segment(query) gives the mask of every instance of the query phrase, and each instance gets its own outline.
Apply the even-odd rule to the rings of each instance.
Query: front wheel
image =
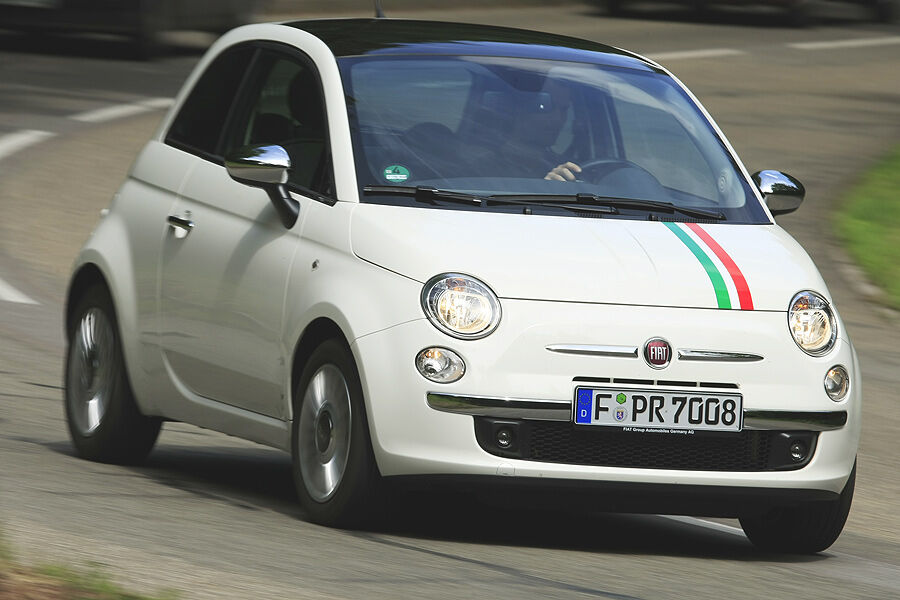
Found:
[[[136,405],[126,371],[115,311],[107,289],[101,285],[95,285],[87,290],[78,301],[68,333],[68,345],[64,395],[66,420],[72,441],[79,455],[90,460],[109,463],[130,464],[142,461],[153,448],[161,427],[161,419],[142,415]]]
[[[840,535],[849,514],[855,487],[856,464],[853,469],[838,499],[827,501],[807,502],[796,506],[771,509],[760,514],[740,517],[740,523],[745,533],[753,544],[763,550],[782,553],[809,554],[823,551],[832,545]]]
[[[345,527],[364,524],[374,516],[380,489],[380,477],[372,452],[360,380],[352,355],[342,342],[328,339],[315,350],[306,364],[294,394],[294,416],[292,427],[293,476],[301,505],[311,521],[330,526]]]

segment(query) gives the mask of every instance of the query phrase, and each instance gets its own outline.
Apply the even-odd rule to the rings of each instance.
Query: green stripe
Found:
[[[684,231],[674,223],[667,222],[662,223],[681,240],[695,256],[705,269],[710,279],[714,289],[719,309],[731,309],[731,304],[728,289],[722,276],[716,266],[695,241]]]

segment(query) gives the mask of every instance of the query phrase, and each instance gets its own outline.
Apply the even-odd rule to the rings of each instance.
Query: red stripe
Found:
[[[737,291],[741,310],[753,310],[753,303],[749,287],[742,273],[734,261],[720,245],[704,230],[696,223],[685,223],[715,254],[726,268],[734,283]]]

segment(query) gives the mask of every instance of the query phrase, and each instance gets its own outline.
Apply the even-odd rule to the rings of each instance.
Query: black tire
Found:
[[[126,370],[116,315],[110,295],[103,285],[94,285],[86,290],[77,303],[67,333],[67,342],[64,399],[65,415],[72,443],[81,457],[94,461],[119,464],[135,464],[144,460],[155,444],[161,427],[161,419],[142,415],[136,404]]]
[[[302,508],[311,521],[333,527],[357,527],[370,524],[380,511],[382,494],[381,477],[372,453],[365,407],[359,376],[351,353],[343,342],[333,339],[324,342],[312,353],[303,370],[293,395],[294,414],[292,429],[293,478]],[[332,478],[322,477],[326,469],[331,472]],[[345,450],[345,457],[342,468],[340,457]]]
[[[752,543],[761,550],[780,553],[803,554],[811,554],[823,551],[832,545],[840,535],[848,517],[855,488],[856,464],[838,499],[830,501],[807,502],[797,506],[774,508],[760,514],[740,517],[740,523],[745,533]]]

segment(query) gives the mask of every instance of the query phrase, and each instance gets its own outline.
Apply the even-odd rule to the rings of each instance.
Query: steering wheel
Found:
[[[643,167],[633,162],[623,159],[599,159],[591,161],[579,166],[581,167],[581,172],[578,177],[579,180],[591,183],[599,183],[612,173],[621,169],[635,169],[639,171],[651,180],[657,185],[660,185],[655,176]]]

